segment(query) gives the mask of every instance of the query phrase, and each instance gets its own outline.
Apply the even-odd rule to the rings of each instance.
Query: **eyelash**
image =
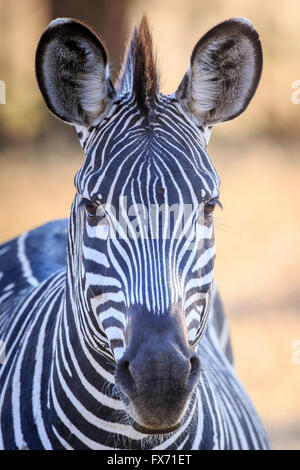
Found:
[[[106,215],[104,210],[101,210],[101,205],[94,202],[90,200],[83,198],[82,197],[82,201],[81,201],[84,206],[86,213],[87,216],[91,223],[98,221],[103,218],[104,219]]]
[[[213,212],[217,204],[222,210],[223,208],[222,204],[218,198],[214,198],[208,201],[204,204],[204,213],[209,216],[210,214],[211,216]]]
[[[87,211],[88,216],[92,217],[96,217],[97,213],[98,206],[96,203],[92,203],[94,202],[88,200],[84,200],[85,207],[86,213]]]

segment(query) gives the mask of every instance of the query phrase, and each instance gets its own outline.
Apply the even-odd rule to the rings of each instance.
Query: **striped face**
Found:
[[[238,116],[248,105],[256,89],[261,72],[262,56],[258,35],[250,23],[241,19],[228,20],[212,29],[198,41],[191,56],[190,66],[176,92],[171,96],[160,95],[158,75],[148,23],[144,17],[132,37],[119,81],[115,86],[111,83],[105,49],[95,34],[83,24],[71,19],[57,19],[51,23],[41,38],[36,55],[37,79],[46,104],[55,115],[76,127],[86,155],[84,163],[75,180],[77,192],[71,211],[68,252],[68,308],[84,341],[99,352],[99,361],[108,356],[115,370],[115,382],[127,411],[142,432],[159,434],[169,432],[179,426],[200,378],[200,360],[194,349],[204,331],[208,314],[215,253],[212,213],[219,196],[219,179],[205,150],[211,126]]]
[[[133,101],[124,98],[115,102],[106,118],[87,135],[83,136],[86,159],[75,179],[77,194],[73,208],[75,220],[74,235],[77,244],[72,265],[80,267],[80,274],[76,278],[78,292],[85,292],[81,311],[94,318],[93,336],[108,343],[117,362],[125,352],[131,315],[150,315],[159,323],[162,316],[182,315],[184,329],[190,345],[195,345],[203,333],[207,317],[215,254],[215,248],[212,212],[219,195],[219,178],[204,148],[205,136],[185,115],[176,99],[162,94],[153,111],[150,121],[145,118]]]

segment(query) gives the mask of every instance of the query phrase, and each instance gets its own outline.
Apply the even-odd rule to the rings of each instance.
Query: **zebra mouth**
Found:
[[[177,424],[173,426],[161,429],[153,428],[149,428],[139,424],[138,423],[134,421],[132,424],[132,426],[135,430],[144,434],[152,435],[165,434],[169,434],[176,431],[180,426],[181,424],[180,422]]]

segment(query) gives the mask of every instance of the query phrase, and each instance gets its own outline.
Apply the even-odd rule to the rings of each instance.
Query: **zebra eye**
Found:
[[[211,200],[207,202],[206,202],[204,206],[204,213],[207,215],[211,215],[213,212],[215,208],[216,204],[216,200]]]
[[[83,199],[84,206],[88,217],[91,219],[95,219],[99,214],[98,215],[99,209],[98,211],[99,207],[98,204],[87,199]]]
[[[221,207],[223,207],[217,197],[206,202],[204,206],[204,213],[207,215],[211,215],[213,212],[217,204],[218,205]]]

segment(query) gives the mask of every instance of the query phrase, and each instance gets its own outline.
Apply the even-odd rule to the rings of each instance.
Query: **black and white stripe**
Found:
[[[269,448],[269,443],[262,425],[234,371],[226,321],[213,280],[215,249],[213,218],[207,207],[215,204],[219,196],[219,177],[205,149],[210,131],[208,123],[199,126],[196,118],[186,111],[187,98],[179,99],[179,94],[168,96],[143,90],[138,98],[133,86],[137,57],[135,47],[141,41],[144,25],[134,36],[119,87],[114,91],[106,72],[106,56],[102,49],[95,50],[96,39],[82,24],[67,20],[59,20],[51,24],[42,38],[37,54],[37,71],[39,83],[47,104],[60,118],[69,122],[73,114],[72,103],[60,106],[56,112],[56,104],[62,92],[48,87],[53,65],[47,55],[47,47],[54,56],[58,46],[72,61],[83,41],[89,52],[88,60],[104,61],[92,70],[107,81],[97,88],[98,97],[84,94],[85,88],[80,88],[80,99],[74,120],[86,157],[75,179],[76,193],[67,227],[67,221],[57,221],[24,234],[0,248],[1,265],[0,282],[0,338],[6,345],[5,363],[0,368],[0,449],[230,449]],[[168,318],[180,318],[187,345],[195,350],[201,359],[201,377],[184,408],[179,428],[168,433],[151,436],[135,425],[130,406],[124,405],[124,395],[116,381],[116,367],[128,349],[132,320],[140,317],[158,324]],[[79,78],[74,77],[71,93],[76,97]],[[188,86],[186,82],[179,90],[182,97]],[[60,74],[62,65],[59,61],[54,72]],[[141,99],[145,99],[145,109],[141,109]],[[63,43],[66,32],[71,39]],[[90,116],[99,109],[98,117]]]

